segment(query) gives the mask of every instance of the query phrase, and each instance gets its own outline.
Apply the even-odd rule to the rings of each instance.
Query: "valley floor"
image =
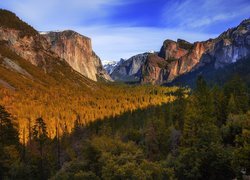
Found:
[[[100,90],[93,93],[91,99],[86,100],[83,92],[60,90],[60,95],[56,89],[49,89],[42,91],[23,91],[1,90],[1,104],[5,106],[0,108],[1,129],[0,140],[0,175],[1,179],[114,179],[224,179],[243,178],[249,176],[250,170],[250,127],[249,98],[246,85],[236,76],[222,87],[209,88],[203,79],[199,78],[195,89],[191,91],[189,89],[172,87],[112,85],[98,86]],[[92,120],[87,121],[87,112],[94,112]],[[108,111],[111,115],[105,115]]]

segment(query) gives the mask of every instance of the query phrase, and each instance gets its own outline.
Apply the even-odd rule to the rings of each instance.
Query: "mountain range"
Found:
[[[71,30],[60,31],[40,32],[36,31],[33,27],[22,21],[13,13],[2,9],[0,12],[1,17],[0,24],[1,58],[1,68],[11,70],[29,79],[35,79],[33,75],[26,69],[20,66],[16,59],[21,59],[28,63],[33,64],[32,68],[36,67],[41,71],[52,76],[57,79],[72,82],[72,79],[84,79],[88,81],[118,81],[131,83],[148,84],[173,84],[180,83],[190,85],[198,75],[203,74],[209,79],[217,78],[213,75],[226,68],[232,69],[237,72],[231,65],[240,62],[246,63],[250,55],[250,19],[243,20],[237,27],[228,29],[216,38],[205,41],[191,43],[181,39],[174,41],[169,39],[165,40],[159,52],[148,52],[136,55],[126,60],[122,59],[118,62],[106,62],[103,67],[101,60],[92,49],[91,39]],[[0,84],[10,87],[9,78],[5,74],[1,75]],[[19,58],[11,58],[11,56],[16,56]]]
[[[174,41],[169,39],[165,40],[159,52],[157,53],[147,53],[139,54],[130,58],[114,68],[114,69],[109,75],[116,81],[144,83],[159,84],[174,84],[187,76],[190,78],[196,79],[197,75],[209,71],[221,71],[221,69],[229,67],[228,65],[236,63],[240,60],[249,58],[250,54],[250,19],[246,19],[240,23],[237,27],[228,29],[216,38],[204,41],[191,43],[181,39]],[[190,77],[190,73],[195,76]],[[185,84],[185,80],[181,82]]]

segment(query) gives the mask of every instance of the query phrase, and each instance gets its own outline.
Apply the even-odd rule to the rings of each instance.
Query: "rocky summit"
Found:
[[[103,65],[104,69],[106,70],[108,74],[111,74],[116,67],[119,63],[120,62],[122,61],[116,62],[118,61],[107,61],[109,60],[101,62],[103,63]]]
[[[132,57],[125,61],[123,58],[114,69],[111,74],[111,76],[115,81],[132,82],[138,82],[142,76],[142,67],[146,61],[149,53],[145,53],[143,54],[139,54]]]

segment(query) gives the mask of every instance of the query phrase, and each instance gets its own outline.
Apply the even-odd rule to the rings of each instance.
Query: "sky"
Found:
[[[192,42],[204,40],[215,37],[229,28],[236,26],[243,20],[250,17],[250,0],[2,0],[0,3],[0,8],[9,10],[13,12],[22,19],[39,31],[64,30],[71,29],[91,38],[94,51],[99,55],[102,60],[113,60],[117,61],[121,58],[127,59],[132,56],[141,53],[149,51],[159,51],[162,44],[165,39],[177,40],[179,38]]]

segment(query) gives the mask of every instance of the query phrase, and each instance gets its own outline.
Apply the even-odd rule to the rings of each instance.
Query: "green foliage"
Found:
[[[102,137],[96,137],[86,144],[87,148],[82,149],[83,153],[81,159],[76,160],[66,164],[63,167],[56,175],[53,179],[68,179],[72,176],[74,180],[75,179],[81,178],[106,179],[161,179],[167,176],[168,171],[160,164],[152,162],[146,160],[141,149],[131,142],[125,143],[117,139],[112,139],[104,136]]]
[[[235,167],[238,177],[240,178],[244,175],[248,175],[249,177],[250,171],[250,160],[249,162],[250,156],[250,113],[248,112],[247,114],[243,115],[239,115],[231,117],[231,121],[237,122],[241,129],[241,132],[239,132],[236,134],[235,135],[235,144],[237,148],[235,148],[233,155],[234,159],[233,160],[234,169]]]
[[[213,101],[214,105],[214,111],[216,119],[216,125],[219,127],[226,123],[227,118],[228,114],[228,112],[231,107],[228,103],[227,99],[220,87],[215,86],[212,90]]]
[[[229,111],[231,110],[232,112],[230,113],[245,113],[248,111],[249,107],[249,98],[248,91],[246,87],[246,85],[241,78],[237,75],[236,75],[227,83],[225,84],[224,89],[225,96],[229,99]]]
[[[179,47],[181,48],[189,51],[192,50],[192,49],[194,45],[190,43],[185,41],[186,40],[178,40],[178,42],[177,42]]]
[[[176,129],[184,130],[183,129],[185,115],[186,105],[185,93],[185,89],[181,88],[180,88],[175,92],[176,99],[173,103],[172,115],[172,119],[176,122],[174,122]]]
[[[41,118],[37,118],[35,124],[33,128],[33,139],[39,143],[41,147],[43,145],[48,138],[47,133],[46,125],[43,119],[40,117]]]
[[[18,160],[20,156],[19,151],[19,145],[18,132],[13,123],[13,119],[12,119],[10,114],[7,112],[3,106],[0,106],[0,179],[10,178],[12,176],[9,172]]]
[[[176,61],[179,60],[172,57],[169,57],[167,60],[168,63],[171,63]]]
[[[10,145],[18,145],[19,140],[18,137],[18,132],[16,128],[16,124],[14,124],[13,119],[12,119],[10,114],[6,111],[4,107],[0,105],[0,144],[1,146]]]

